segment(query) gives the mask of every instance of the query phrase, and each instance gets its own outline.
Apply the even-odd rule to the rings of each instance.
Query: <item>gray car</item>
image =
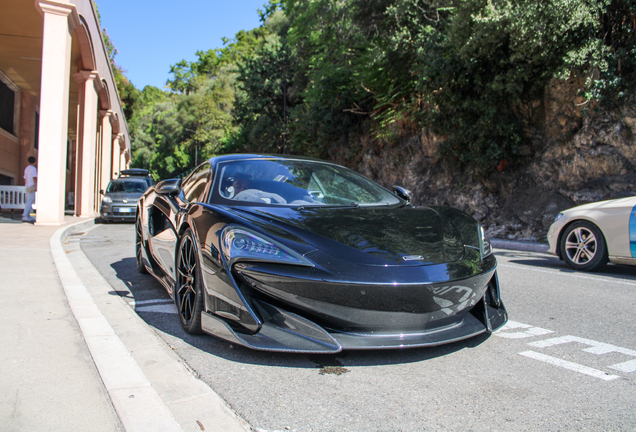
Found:
[[[141,178],[120,178],[111,180],[105,192],[102,191],[103,195],[100,210],[101,219],[105,222],[116,221],[129,221],[134,222],[136,217],[137,202],[147,188],[147,182]]]

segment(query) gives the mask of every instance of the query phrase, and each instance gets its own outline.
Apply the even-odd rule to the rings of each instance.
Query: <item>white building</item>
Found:
[[[37,224],[62,224],[65,208],[73,208],[76,216],[94,216],[98,210],[100,197],[99,190],[105,188],[109,180],[130,163],[130,138],[95,9],[90,0],[1,0],[0,5],[0,184],[24,185],[23,172],[29,156],[36,156],[38,173]]]

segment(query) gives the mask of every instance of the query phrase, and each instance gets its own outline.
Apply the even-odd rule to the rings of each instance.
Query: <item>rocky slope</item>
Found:
[[[549,227],[559,211],[585,203],[636,194],[636,101],[614,110],[600,110],[587,106],[584,100],[577,96],[581,83],[571,79],[567,82],[555,82],[546,89],[543,99],[519,108],[527,121],[527,132],[530,144],[523,150],[524,156],[521,162],[501,165],[486,178],[479,178],[438,157],[436,150],[436,138],[426,131],[395,146],[364,139],[360,141],[360,151],[354,163],[347,163],[354,169],[386,186],[401,185],[410,189],[413,194],[413,203],[417,205],[450,205],[467,211],[482,223],[491,237],[544,241]]]

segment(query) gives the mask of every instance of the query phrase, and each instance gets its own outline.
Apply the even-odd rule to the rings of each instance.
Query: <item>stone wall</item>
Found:
[[[471,214],[483,224],[491,237],[544,241],[549,227],[559,211],[584,203],[626,196],[636,195],[636,103],[627,104],[622,108],[611,111],[588,106],[578,95],[581,81],[553,82],[546,90],[543,99],[518,108],[525,118],[529,144],[523,149],[524,157],[521,162],[503,167],[502,171],[495,170],[486,178],[479,179],[438,156],[436,138],[425,131],[394,146],[364,138],[360,142],[360,152],[355,161],[347,163],[352,168],[386,186],[400,185],[412,190],[415,205],[448,205],[462,209]]]

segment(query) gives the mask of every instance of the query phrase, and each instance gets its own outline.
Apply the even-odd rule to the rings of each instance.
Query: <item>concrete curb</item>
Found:
[[[230,406],[206,384],[194,376],[190,370],[172,350],[137,314],[128,302],[118,294],[113,297],[113,288],[83,253],[79,243],[68,242],[66,249],[61,245],[71,233],[94,228],[94,219],[59,229],[51,238],[50,245],[59,275],[73,313],[80,327],[99,374],[124,427],[127,432],[149,431],[170,432],[198,432],[202,430],[213,432],[246,432],[253,429],[232,410]]]
[[[50,239],[50,247],[56,268],[72,311],[79,325],[92,357],[116,411],[127,432],[144,432],[148,431],[167,432],[183,432],[183,430],[119,338],[96,304],[74,269],[62,246],[62,241],[72,232],[94,224],[94,218],[58,229]]]
[[[534,252],[547,253],[549,248],[549,244],[526,241],[508,240],[502,239],[490,239],[492,247],[500,249],[504,249],[524,251],[530,251]]]

